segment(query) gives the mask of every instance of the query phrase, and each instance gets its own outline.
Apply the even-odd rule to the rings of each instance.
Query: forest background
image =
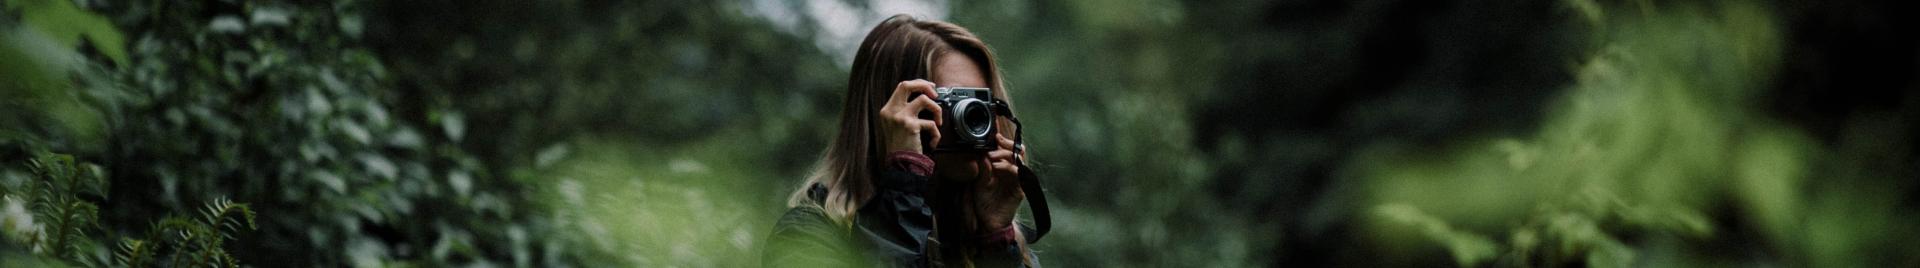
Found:
[[[467,1],[5,0],[0,18],[0,239],[0,266],[626,266],[753,267],[783,203],[826,147],[857,41],[884,16],[902,12],[957,23],[975,31],[997,51],[1058,224],[1035,248],[1044,264],[1068,267],[1354,266],[1920,266],[1920,157],[1920,68],[1911,1],[1481,1],[1343,0],[1211,1],[1146,0],[820,1]]]

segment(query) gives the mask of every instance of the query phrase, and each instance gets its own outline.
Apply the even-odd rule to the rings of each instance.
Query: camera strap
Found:
[[[1016,132],[1012,134],[1016,151],[1014,164],[1020,169],[1019,178],[1023,192],[1028,199],[1029,210],[1034,218],[1035,227],[1032,234],[1028,235],[1027,244],[1036,242],[1050,231],[1052,225],[1050,212],[1044,190],[1039,181],[1037,171],[1031,168],[1025,164],[1025,147],[1021,135],[1025,129],[1011,111],[1009,104],[1003,100],[993,98],[990,103],[995,113],[1003,116],[1014,124]]]

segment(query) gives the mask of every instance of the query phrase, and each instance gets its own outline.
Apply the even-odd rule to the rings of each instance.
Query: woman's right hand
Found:
[[[931,98],[938,96],[934,90],[935,84],[922,78],[898,83],[887,102],[878,112],[878,128],[879,138],[885,152],[908,151],[923,153],[921,137],[921,133],[930,133],[931,139],[927,147],[936,147],[941,137],[937,127],[941,122],[942,109]],[[932,121],[918,117],[924,110],[936,115]]]

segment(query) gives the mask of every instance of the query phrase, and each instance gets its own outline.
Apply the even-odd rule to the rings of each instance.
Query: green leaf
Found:
[[[1393,223],[1407,226],[1413,228],[1419,233],[1448,250],[1460,266],[1475,266],[1497,258],[1500,251],[1500,246],[1484,236],[1467,231],[1457,230],[1443,220],[1426,214],[1416,207],[1404,204],[1387,204],[1375,207],[1373,212],[1380,218]]]
[[[128,238],[123,238],[120,244],[120,248],[115,254],[115,260],[120,267],[146,267],[146,263],[152,258],[153,245],[143,240]]]
[[[57,40],[63,47],[74,47],[80,45],[82,40],[90,41],[95,48],[118,65],[126,66],[128,59],[125,50],[125,41],[123,36],[111,22],[104,17],[76,6],[72,1],[60,0],[19,0],[7,2],[7,10],[21,13],[21,21],[26,25]]]

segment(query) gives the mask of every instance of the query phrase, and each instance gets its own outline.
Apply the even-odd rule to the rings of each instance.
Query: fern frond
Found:
[[[121,241],[119,250],[115,254],[115,260],[119,266],[126,267],[146,267],[152,256],[152,245],[143,240],[127,238]]]
[[[216,252],[218,256],[216,260],[220,263],[229,268],[238,268],[238,260],[224,250],[220,250]]]
[[[239,267],[239,261],[225,250],[223,244],[241,230],[257,230],[256,214],[248,204],[234,202],[224,197],[216,199],[193,212],[167,216],[153,223],[144,239],[121,238],[117,246],[101,246],[87,234],[100,228],[99,207],[79,195],[91,193],[105,199],[108,186],[101,169],[91,164],[77,163],[72,155],[42,154],[28,160],[27,165],[35,180],[25,185],[19,200],[26,203],[34,217],[45,220],[37,223],[25,238],[28,247],[34,252],[93,266],[148,267],[153,266],[176,267]],[[111,248],[109,256],[92,255],[93,249]],[[9,189],[7,199],[15,198]]]
[[[109,182],[104,175],[105,172],[98,166],[90,163],[70,163],[66,168],[66,173],[70,176],[66,182],[68,191],[75,194],[86,194],[101,198],[107,198]]]
[[[166,242],[178,248],[186,248],[191,246],[193,241],[200,239],[199,233],[204,233],[202,225],[195,221],[189,218],[177,216],[168,216],[155,223],[152,231],[159,236],[160,241]]]
[[[79,201],[73,201],[68,203],[67,209],[69,214],[73,216],[72,220],[80,227],[95,227],[97,224],[99,210],[97,206],[89,202]]]
[[[72,201],[67,204],[62,213],[64,218],[60,225],[53,227],[59,229],[60,236],[55,245],[58,249],[55,256],[67,257],[71,255],[85,252],[90,241],[86,231],[97,226],[98,214],[98,207],[88,202]]]
[[[200,243],[198,241],[204,239],[206,231],[204,225],[192,218],[174,215],[170,215],[154,223],[150,231],[150,236],[156,244],[156,254],[160,247],[172,247],[171,254],[157,255],[158,261],[168,262],[162,266],[171,267],[188,267],[181,263],[189,258]]]
[[[244,203],[235,203],[225,198],[219,198],[209,204],[202,213],[204,222],[224,234],[227,231],[240,231],[242,220],[244,220],[245,226],[248,230],[257,229],[255,218],[255,213],[251,210],[249,205]],[[237,219],[235,214],[239,214]],[[223,237],[232,237],[223,235]]]

